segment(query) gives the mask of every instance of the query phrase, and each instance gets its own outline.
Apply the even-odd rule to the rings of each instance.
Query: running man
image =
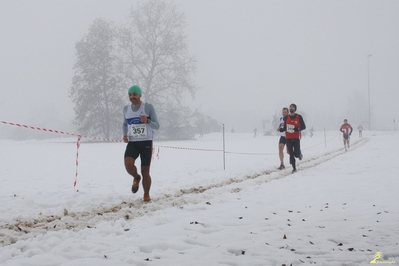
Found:
[[[353,130],[352,126],[349,124],[347,119],[344,119],[344,124],[341,125],[340,130],[343,134],[343,141],[345,149],[346,152],[349,147],[349,144],[350,136]]]
[[[281,170],[285,169],[284,160],[284,147],[286,144],[286,137],[285,132],[280,132],[280,131],[280,129],[284,127],[284,116],[285,118],[288,114],[288,108],[284,107],[282,110],[282,117],[280,117],[280,123],[278,128],[277,129],[280,133],[279,145],[279,155],[280,161],[281,163],[279,168],[277,169]],[[287,149],[287,154],[288,152],[288,147]]]
[[[144,195],[143,200],[148,203],[151,199],[149,194],[151,185],[150,166],[152,155],[152,149],[154,130],[158,130],[160,126],[154,108],[152,104],[141,101],[142,92],[139,86],[134,85],[128,89],[128,94],[131,104],[124,106],[123,111],[124,116],[122,130],[123,128],[123,141],[127,144],[124,156],[124,162],[126,170],[133,178],[133,184],[131,190],[134,194],[138,191],[141,177],[138,173],[135,165],[135,161],[140,154],[141,166],[141,173],[143,178],[142,187],[143,185]]]
[[[297,109],[296,104],[291,104],[289,108],[289,115],[284,117],[284,126],[280,129],[280,133],[285,131],[288,151],[290,155],[290,162],[293,168],[292,173],[294,173],[297,171],[296,166],[296,159],[294,158],[299,158],[299,160],[302,160],[303,156],[301,152],[300,147],[301,131],[307,128],[302,116],[296,113]]]

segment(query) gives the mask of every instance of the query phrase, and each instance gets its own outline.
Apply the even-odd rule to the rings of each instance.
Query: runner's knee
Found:
[[[126,157],[124,161],[125,167],[128,168],[134,167],[135,160],[134,159],[130,157]]]

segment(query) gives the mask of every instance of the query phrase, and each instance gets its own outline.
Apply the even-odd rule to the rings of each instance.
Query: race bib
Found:
[[[147,136],[147,129],[145,124],[130,124],[128,127],[128,135],[133,137],[136,138],[146,138]]]
[[[287,132],[290,133],[294,133],[294,130],[295,126],[291,124],[287,124]]]

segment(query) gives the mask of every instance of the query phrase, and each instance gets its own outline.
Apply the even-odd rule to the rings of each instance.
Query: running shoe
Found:
[[[135,178],[134,178],[132,187],[131,191],[132,189],[132,193],[136,193],[139,189],[139,185],[141,180],[141,176],[139,174],[137,179]]]
[[[151,199],[149,195],[150,194],[144,194],[143,200],[144,202],[148,202],[152,200]]]
[[[283,165],[282,163],[278,169],[281,170],[285,169],[284,163]]]
[[[292,173],[296,173],[297,171],[297,169],[293,169],[292,172]]]

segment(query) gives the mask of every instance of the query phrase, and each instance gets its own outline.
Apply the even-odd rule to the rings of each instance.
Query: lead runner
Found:
[[[283,128],[280,129],[280,132],[286,132],[286,144],[289,151],[290,157],[290,162],[293,168],[292,173],[294,173],[297,171],[296,166],[296,162],[295,157],[302,161],[303,156],[301,152],[300,146],[301,132],[302,130],[306,129],[306,126],[302,116],[296,113],[297,109],[296,104],[291,104],[289,108],[289,114],[284,117],[284,123]]]
[[[135,161],[140,154],[141,164],[141,174],[143,178],[142,184],[144,192],[143,200],[148,203],[151,199],[149,194],[152,181],[150,174],[150,166],[151,162],[154,130],[158,130],[160,127],[155,110],[152,104],[141,101],[142,92],[139,86],[134,85],[128,89],[128,94],[131,104],[124,106],[123,111],[124,116],[122,130],[123,128],[123,141],[127,144],[124,156],[124,162],[126,170],[133,178],[132,192],[135,193],[138,191],[141,178],[137,171],[137,167],[135,165]]]

